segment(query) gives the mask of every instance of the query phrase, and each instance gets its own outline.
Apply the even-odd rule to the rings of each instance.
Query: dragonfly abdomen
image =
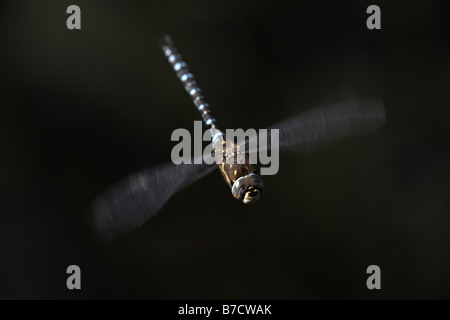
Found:
[[[165,36],[161,45],[165,55],[175,72],[177,76],[184,86],[187,92],[200,113],[205,124],[211,129],[217,129],[216,120],[213,116],[209,104],[206,102],[201,90],[194,78],[194,75],[189,71],[188,66],[184,61],[182,57],[173,45],[169,36]]]

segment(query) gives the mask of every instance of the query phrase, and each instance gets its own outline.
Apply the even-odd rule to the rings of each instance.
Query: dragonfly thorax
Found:
[[[220,171],[231,189],[233,197],[247,204],[252,203],[259,199],[263,188],[263,182],[261,177],[255,173],[257,172],[251,163],[250,164],[248,153],[245,152],[245,147],[238,145],[233,142],[226,139],[225,134],[219,131],[216,131],[212,138],[214,149],[215,159],[219,166]]]

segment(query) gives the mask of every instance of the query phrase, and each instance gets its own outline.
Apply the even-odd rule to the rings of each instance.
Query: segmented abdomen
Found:
[[[178,53],[177,49],[173,45],[171,40],[169,36],[164,36],[163,40],[161,45],[165,55],[173,68],[177,76],[180,80],[184,86],[201,115],[206,125],[210,128],[217,128],[216,123],[216,119],[212,115],[211,110],[209,104],[205,102],[204,96],[202,95],[202,91],[197,84],[192,73],[190,73],[187,64],[183,60],[182,56]]]

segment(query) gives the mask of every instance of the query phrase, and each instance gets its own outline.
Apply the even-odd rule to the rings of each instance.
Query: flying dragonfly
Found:
[[[257,201],[261,196],[264,186],[262,178],[257,174],[257,170],[248,160],[248,154],[258,151],[258,145],[247,142],[243,144],[226,143],[226,137],[224,132],[220,130],[209,105],[206,101],[201,90],[180,54],[174,46],[169,36],[161,38],[161,47],[170,64],[200,113],[206,127],[210,130],[215,153],[214,157],[221,160],[212,165],[202,164],[175,164],[171,162],[154,166],[129,176],[123,181],[113,186],[95,199],[92,206],[92,221],[100,236],[106,240],[111,240],[140,226],[153,217],[174,194],[217,169],[220,171],[235,198],[247,204]],[[369,132],[380,128],[386,121],[385,113],[382,101],[375,99],[360,100],[354,99],[339,103],[315,108],[272,125],[268,129],[279,129],[279,150],[294,148],[308,151],[315,145],[332,142],[339,139]],[[236,158],[244,153],[243,161]],[[250,137],[251,140],[259,137]]]

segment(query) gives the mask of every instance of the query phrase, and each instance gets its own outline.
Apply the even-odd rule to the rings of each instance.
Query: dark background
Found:
[[[153,298],[210,299],[395,298],[450,298],[450,187],[450,88],[449,1],[321,1],[299,2],[257,1],[253,2],[169,1],[157,5],[142,1],[21,1],[2,1],[0,7],[0,298]],[[306,156],[296,153],[281,153],[279,174],[264,178],[266,186],[262,200],[249,207],[234,200],[217,171],[174,196],[154,219],[137,230],[107,246],[97,241],[85,220],[90,204],[97,194],[126,175],[157,163],[170,161],[172,130],[183,127],[193,131],[193,121],[200,118],[159,48],[157,37],[169,33],[199,82],[220,123],[227,128],[264,128],[273,122],[321,104],[352,96],[381,98],[385,103],[388,124],[377,132],[339,142]],[[66,28],[66,9],[71,3],[81,6],[83,30],[71,31]],[[69,291],[66,287],[66,268],[73,263],[82,269],[82,291]],[[382,267],[382,289],[371,291],[366,288],[366,268],[373,263]],[[372,3],[382,7],[382,30],[366,29],[366,7]]]

